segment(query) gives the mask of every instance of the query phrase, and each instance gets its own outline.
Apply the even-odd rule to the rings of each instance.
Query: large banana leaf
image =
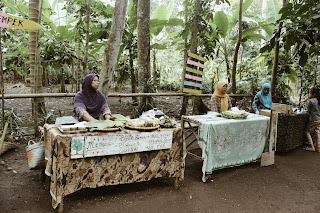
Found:
[[[171,16],[173,11],[174,5],[174,1],[171,1],[171,2],[168,6],[164,5],[162,5],[156,8],[156,9],[151,19],[168,20]]]
[[[268,23],[272,23],[276,22],[279,18],[279,12],[280,8],[281,8],[278,0],[270,0],[268,1],[267,12],[267,19]]]
[[[261,40],[261,39],[265,40],[265,37],[263,35],[259,34],[250,34],[245,37],[246,39],[255,40]]]
[[[254,34],[254,35],[258,35],[253,33],[260,29],[260,26],[256,26],[258,27],[254,27],[246,30],[242,32],[242,39],[244,38],[248,38],[249,36]],[[259,34],[260,35],[260,39],[265,39],[264,36],[263,36]],[[257,36],[253,36],[255,37]]]
[[[153,49],[163,49],[161,50],[166,49],[168,48],[165,46],[165,45],[157,43],[153,43],[155,44],[152,44],[150,48]]]
[[[222,11],[220,11],[216,13],[215,16],[213,20],[216,27],[218,31],[218,33],[219,35],[220,33],[221,37],[226,37],[229,27],[229,21],[227,15]]]
[[[24,3],[26,2],[22,2],[22,0],[15,1],[13,0],[2,0],[6,8],[10,9],[9,12],[15,14],[20,14],[24,17],[28,17],[29,15],[29,9],[27,4]]]
[[[254,0],[246,0],[243,2],[242,9],[242,14],[246,14],[245,13],[251,5],[253,1]],[[238,4],[234,12],[232,17],[232,21],[231,22],[235,24],[239,17],[239,4]]]
[[[160,33],[167,24],[169,24],[169,20],[172,14],[174,5],[174,1],[171,1],[171,2],[168,6],[164,5],[157,7],[150,21],[150,33],[156,36]],[[173,19],[170,24],[170,26],[178,26],[173,24],[175,24],[176,21],[179,26],[182,23],[178,21],[180,19]]]

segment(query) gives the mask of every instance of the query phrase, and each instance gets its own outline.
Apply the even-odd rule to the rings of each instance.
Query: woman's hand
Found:
[[[258,111],[259,110],[255,111],[255,114],[259,115],[261,113]]]
[[[105,116],[104,116],[106,120],[110,120],[112,116],[109,114],[105,114]]]
[[[104,116],[106,120],[111,120],[113,121],[117,118],[115,117],[114,117],[110,114],[105,114],[105,116]]]

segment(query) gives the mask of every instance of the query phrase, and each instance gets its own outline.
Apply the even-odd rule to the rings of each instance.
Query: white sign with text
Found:
[[[143,132],[135,132],[123,134],[110,134],[95,136],[83,136],[84,142],[83,157],[89,157],[110,155],[131,153],[147,151],[164,149],[168,149],[172,147],[173,130],[161,130],[163,131]],[[71,158],[79,158],[79,151],[77,156],[73,156],[71,152]]]

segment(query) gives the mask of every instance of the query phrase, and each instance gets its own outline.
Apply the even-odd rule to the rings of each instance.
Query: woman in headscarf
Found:
[[[258,114],[261,112],[259,111],[266,109],[266,110],[270,110],[272,105],[272,96],[270,92],[271,88],[271,85],[268,83],[264,83],[266,84],[263,84],[262,88],[255,96],[252,105],[253,110]]]
[[[211,110],[215,112],[219,112],[219,113],[229,110],[227,109],[231,109],[231,102],[230,98],[226,93],[228,88],[228,84],[229,83],[220,81],[220,82],[217,83],[214,93],[211,98]]]
[[[102,93],[97,90],[99,86],[99,76],[95,74],[88,74],[84,79],[82,83],[82,91],[80,91],[75,95],[74,112],[76,117],[80,121],[84,120],[89,121],[99,120],[101,113],[105,119],[111,119],[112,115],[105,97]]]

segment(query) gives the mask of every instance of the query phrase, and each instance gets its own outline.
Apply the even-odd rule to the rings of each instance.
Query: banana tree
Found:
[[[173,12],[174,6],[174,1],[171,1],[169,5],[162,5],[157,7],[150,21],[151,45],[151,50],[153,54],[153,85],[157,87],[159,84],[160,73],[158,69],[157,68],[157,61],[156,63],[157,58],[156,55],[157,51],[167,49],[167,46],[171,44],[171,40],[173,37],[178,35],[178,32],[167,33],[163,33],[164,29],[166,29],[166,27],[176,27],[180,26],[183,27],[183,20],[178,18],[171,18]]]

